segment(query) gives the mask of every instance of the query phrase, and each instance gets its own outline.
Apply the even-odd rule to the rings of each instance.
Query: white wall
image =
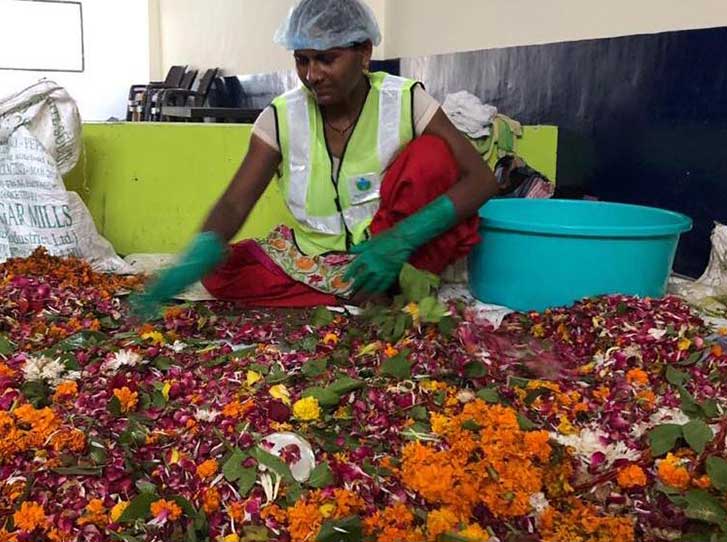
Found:
[[[11,94],[44,77],[51,79],[66,87],[77,102],[84,120],[105,120],[110,117],[125,118],[126,104],[129,86],[133,83],[143,83],[149,81],[150,65],[149,32],[149,14],[146,0],[82,0],[84,27],[85,70],[81,73],[0,70],[0,97]],[[35,35],[30,27],[24,46],[52,48],[54,43],[43,42],[43,35]],[[8,0],[0,0],[0,22],[3,5]]]
[[[660,32],[664,31],[727,26],[727,0],[464,0],[386,0],[387,40],[386,54],[391,58],[416,56],[521,45],[527,45]]]
[[[203,69],[216,66],[222,68],[225,73],[238,75],[288,70],[293,68],[292,54],[272,42],[273,35],[293,4],[294,0],[208,0],[204,2],[197,0],[150,0],[159,2],[160,42],[163,73],[175,64],[187,64]],[[368,0],[374,10],[381,26],[385,28],[385,0]],[[374,52],[375,58],[384,58],[384,44]]]

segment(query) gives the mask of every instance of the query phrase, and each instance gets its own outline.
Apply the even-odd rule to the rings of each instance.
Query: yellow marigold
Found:
[[[223,407],[222,412],[223,416],[230,418],[240,418],[242,417],[253,408],[254,404],[251,400],[246,401],[241,403],[240,401],[236,400],[232,400]]]
[[[118,388],[113,390],[113,394],[119,401],[122,413],[132,412],[136,407],[138,403],[138,392],[133,392],[126,386],[119,389]]]
[[[439,536],[448,532],[456,532],[459,523],[459,519],[453,511],[447,508],[442,508],[442,509],[431,511],[427,516],[427,532],[429,540],[436,540]]]
[[[403,312],[410,314],[415,325],[419,323],[420,316],[420,312],[419,305],[415,302],[411,302],[404,307]]]
[[[688,351],[692,344],[692,341],[687,338],[683,338],[678,342],[677,346],[679,351]]]
[[[151,341],[155,345],[162,345],[166,343],[164,336],[161,332],[157,331],[151,331],[141,334],[141,339]]]
[[[174,521],[180,518],[182,514],[181,508],[174,502],[163,499],[159,499],[151,504],[151,513],[154,518],[163,520]]]
[[[535,324],[531,329],[531,334],[535,337],[541,338],[544,337],[545,333],[544,326],[541,324]]]
[[[257,372],[252,370],[248,370],[246,374],[246,384],[250,387],[262,379],[262,375],[261,374]]]
[[[634,368],[627,372],[626,377],[628,383],[643,386],[649,384],[649,378],[647,373],[642,369],[638,368]]]
[[[199,477],[204,480],[205,479],[210,478],[215,475],[218,469],[218,462],[214,459],[209,459],[199,464],[196,468],[196,472]]]
[[[31,501],[26,501],[21,504],[21,508],[13,514],[14,526],[22,531],[31,532],[38,528],[45,528],[47,520],[43,507],[39,504]]]
[[[283,384],[279,384],[271,387],[269,393],[272,397],[281,401],[287,405],[291,404],[290,394],[288,388]]]
[[[688,488],[690,483],[690,475],[686,468],[681,464],[681,460],[670,452],[666,458],[660,462],[657,470],[658,476],[663,483],[672,487],[683,490]]]
[[[322,342],[326,345],[333,345],[333,346],[337,345],[339,341],[339,336],[334,333],[327,333],[324,337]]]
[[[205,490],[203,494],[203,509],[207,514],[211,514],[219,510],[220,506],[221,500],[219,492],[216,488],[210,488]]]
[[[293,406],[293,413],[296,418],[303,421],[309,421],[316,420],[320,418],[321,411],[318,400],[314,397],[309,396],[298,400]]]
[[[59,384],[56,388],[53,398],[53,402],[61,402],[71,398],[78,394],[78,387],[76,381],[64,381]]]
[[[476,524],[473,524],[462,530],[458,534],[459,536],[468,540],[468,542],[486,542],[490,538],[488,533],[480,526]]]
[[[121,501],[112,507],[110,514],[110,518],[112,522],[118,522],[118,521],[123,513],[129,505],[129,501]]]
[[[89,501],[85,508],[85,512],[77,521],[78,524],[82,526],[87,524],[91,524],[99,526],[104,526],[107,522],[106,510],[101,499],[96,498]]]
[[[236,533],[232,533],[227,535],[222,538],[222,542],[240,542],[240,538]]]
[[[319,507],[319,511],[323,518],[328,518],[332,516],[336,510],[336,505],[332,503],[324,503]]]
[[[625,489],[637,487],[642,487],[646,485],[647,481],[646,473],[638,466],[632,464],[620,470],[617,477],[617,481],[620,487]]]

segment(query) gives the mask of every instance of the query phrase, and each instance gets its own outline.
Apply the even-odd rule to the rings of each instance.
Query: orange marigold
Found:
[[[15,526],[22,531],[31,532],[38,528],[45,528],[47,520],[43,507],[39,504],[31,501],[26,501],[21,504],[21,508],[14,513],[13,518]]]
[[[221,500],[219,492],[216,488],[210,488],[205,490],[203,494],[203,509],[207,514],[211,514],[218,510],[219,510]]]
[[[15,371],[9,367],[9,366],[2,362],[0,362],[0,377],[4,377],[11,378],[15,375]]]
[[[151,512],[153,517],[157,520],[163,520],[174,521],[180,518],[182,514],[181,508],[174,502],[163,499],[159,499],[151,504]]]
[[[649,378],[647,373],[643,369],[637,368],[629,370],[626,374],[627,383],[632,384],[641,385],[641,386],[649,384]]]
[[[672,487],[683,490],[688,488],[690,483],[690,476],[688,471],[682,464],[679,458],[670,453],[660,462],[657,470],[658,476],[663,483]]]
[[[427,528],[428,540],[436,540],[439,536],[448,532],[457,532],[460,521],[459,517],[450,508],[442,508],[442,509],[431,511],[427,516]]]
[[[77,395],[78,391],[78,387],[76,381],[64,381],[59,384],[56,388],[53,398],[53,402],[61,402],[69,399]]]
[[[89,501],[85,508],[85,512],[77,521],[78,524],[82,526],[88,524],[93,524],[99,526],[104,526],[108,521],[108,517],[105,508],[101,499],[96,498]]]
[[[577,540],[592,542],[610,542],[614,540],[621,542],[635,542],[635,536],[633,519],[616,516],[600,516],[593,505],[587,505],[572,500],[568,511],[560,511],[548,509],[540,519],[542,542],[572,542]]]
[[[617,481],[620,487],[626,489],[645,486],[647,482],[646,474],[641,467],[632,464],[620,470],[617,477]]]
[[[227,512],[230,518],[237,523],[242,523],[245,518],[245,502],[235,502],[227,505]]]
[[[196,468],[196,472],[198,476],[202,479],[210,478],[215,475],[218,469],[218,462],[214,459],[209,459],[199,464]]]
[[[240,418],[242,417],[253,408],[253,404],[251,400],[241,402],[238,400],[232,400],[223,407],[222,412],[223,416],[230,418]]]
[[[113,395],[118,399],[122,413],[132,412],[136,407],[138,403],[138,392],[132,392],[127,386],[121,387],[123,388],[113,390]]]

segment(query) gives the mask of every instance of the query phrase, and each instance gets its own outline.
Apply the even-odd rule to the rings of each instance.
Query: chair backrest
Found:
[[[170,68],[164,81],[164,86],[168,88],[179,88],[186,71],[188,67],[179,65],[177,66],[173,66]]]
[[[180,83],[179,88],[186,90],[192,89],[195,80],[198,74],[198,70],[193,69],[186,72],[183,77]]]
[[[197,90],[197,95],[195,98],[195,105],[199,106],[203,106],[206,100],[214,81],[217,76],[219,69],[217,68],[212,68],[206,70],[199,82]]]

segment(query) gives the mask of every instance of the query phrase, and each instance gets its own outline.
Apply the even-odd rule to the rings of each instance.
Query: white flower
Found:
[[[668,330],[664,329],[651,328],[648,332],[649,335],[656,340],[660,340],[666,335],[667,331]]]
[[[199,409],[195,412],[194,416],[197,421],[204,422],[214,422],[216,418],[220,415],[219,411],[208,409]]]
[[[126,366],[130,367],[134,367],[145,362],[144,361],[141,355],[136,352],[129,350],[124,350],[122,349],[115,353],[112,358],[105,363],[103,369],[107,372],[116,372],[122,367]]]
[[[177,340],[172,344],[165,345],[176,353],[179,353],[183,351],[188,345],[185,343],[181,341]]]
[[[457,394],[457,398],[460,403],[467,403],[475,399],[475,394],[470,390],[462,390]]]
[[[605,467],[608,468],[618,459],[627,459],[631,461],[637,460],[640,456],[638,451],[630,449],[622,442],[608,444],[604,444],[607,438],[607,434],[597,429],[584,428],[578,435],[565,435],[555,432],[550,433],[551,437],[562,445],[573,449],[576,456],[586,465],[590,465],[593,454],[599,452],[605,455]]]
[[[539,516],[550,506],[549,502],[543,492],[539,492],[531,495],[529,499],[529,503],[533,511]]]
[[[636,424],[630,431],[630,436],[635,439],[639,439],[649,430],[658,425],[669,423],[679,425],[684,425],[690,421],[689,417],[683,413],[679,408],[673,408],[663,407],[650,416],[648,421]]]
[[[23,368],[23,374],[26,381],[39,381],[43,380],[53,384],[59,383],[62,375],[66,368],[59,359],[51,359],[44,356],[28,358]]]

